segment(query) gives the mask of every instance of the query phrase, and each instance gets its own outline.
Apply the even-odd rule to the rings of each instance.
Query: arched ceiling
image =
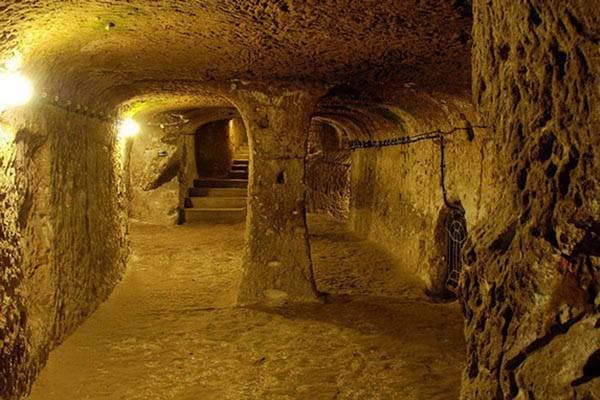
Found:
[[[471,19],[469,0],[145,0],[7,0],[0,5],[0,57],[5,58],[18,49],[24,56],[25,68],[39,88],[53,94],[108,104],[115,104],[150,93],[175,93],[179,98],[196,95],[195,83],[227,81],[233,79],[267,82],[274,80],[310,80],[332,84],[347,84],[363,92],[375,92],[384,99],[393,96],[397,87],[415,87],[427,90],[468,92],[470,87],[469,47]]]

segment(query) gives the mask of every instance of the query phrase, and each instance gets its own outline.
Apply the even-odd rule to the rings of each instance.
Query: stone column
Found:
[[[243,264],[243,273],[238,298],[240,305],[285,300],[297,302],[316,300],[317,296],[312,267],[306,217],[306,198],[305,169],[308,137],[311,114],[318,97],[316,93],[288,88],[234,88],[232,99],[238,107],[246,127],[251,155],[249,183],[249,194],[245,254]]]

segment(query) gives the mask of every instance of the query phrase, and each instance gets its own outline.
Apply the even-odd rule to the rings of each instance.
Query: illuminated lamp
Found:
[[[15,71],[9,71],[7,72],[0,73],[0,110],[23,105],[30,101],[34,92],[31,82],[23,75]]]
[[[128,138],[132,137],[136,135],[140,132],[140,125],[136,121],[131,118],[123,119],[119,124],[118,129],[118,136],[121,138]]]

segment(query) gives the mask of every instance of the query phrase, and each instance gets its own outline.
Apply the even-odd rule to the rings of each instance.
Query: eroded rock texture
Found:
[[[600,251],[598,60],[600,13],[597,1],[485,0],[468,1],[326,0],[187,1],[85,0],[73,2],[11,0],[0,6],[0,62],[17,50],[23,54],[23,73],[33,79],[37,99],[28,106],[0,114],[17,136],[0,146],[0,397],[12,400],[24,396],[49,352],[106,298],[121,274],[127,252],[126,215],[148,222],[174,223],[200,170],[216,176],[226,171],[233,152],[243,146],[247,130],[251,155],[247,229],[240,304],[317,299],[306,224],[306,209],[348,219],[355,232],[376,242],[395,257],[394,264],[421,279],[433,297],[443,294],[447,272],[443,242],[446,213],[440,179],[441,150],[439,140],[350,152],[347,144],[355,140],[372,141],[473,125],[481,127],[447,136],[445,150],[447,202],[463,209],[470,237],[460,295],[465,313],[469,360],[462,387],[463,399],[594,399],[598,394]],[[144,125],[136,141],[117,141],[113,123],[122,115],[134,115]],[[194,135],[212,126],[229,129],[231,143],[221,140],[218,155],[209,140],[199,150]]]
[[[202,177],[224,177],[229,171],[233,155],[228,126],[230,121],[224,120],[210,123],[203,126],[197,131],[195,141],[195,149],[197,169]]]
[[[307,211],[327,214],[337,218],[345,219],[349,212],[350,188],[350,151],[345,147],[346,143],[335,128],[331,125],[312,123],[309,135],[306,178],[308,190],[307,201]]]
[[[180,144],[181,136],[164,130],[157,126],[150,126],[146,125],[141,133],[135,138],[128,153],[130,161],[129,167],[130,195],[131,200],[130,211],[130,216],[135,219],[147,222],[173,224],[178,220],[178,208],[180,204],[180,188],[178,177],[183,150]]]
[[[58,3],[53,0],[11,0],[5,2],[0,18],[0,52],[7,52],[23,44],[32,52],[26,64],[39,73],[38,80],[51,96],[80,97],[92,105],[107,110],[135,95],[155,91],[165,92],[176,87],[179,81],[186,83],[177,91],[198,95],[188,85],[194,82],[240,79],[260,81],[285,80],[292,78],[344,83],[349,81],[364,88],[376,87],[395,92],[390,83],[414,82],[427,87],[443,87],[464,92],[470,77],[468,66],[469,51],[470,9],[468,1],[431,0],[426,2],[387,0],[315,0],[199,1],[83,0],[76,3]]]
[[[600,11],[596,2],[580,1],[556,2],[528,1],[476,1],[474,5],[474,28],[473,81],[476,103],[486,120],[495,126],[498,179],[495,184],[504,189],[497,201],[493,216],[475,232],[469,255],[471,262],[463,282],[464,311],[467,319],[468,365],[463,382],[463,399],[591,399],[600,397],[598,374],[598,349],[600,345],[600,238],[599,137],[598,50]]]
[[[444,294],[448,269],[446,261],[445,247],[446,239],[445,227],[440,227],[440,218],[445,208],[441,185],[441,152],[439,140],[427,140],[410,144],[377,149],[355,150],[352,155],[351,184],[351,222],[356,232],[379,243],[398,258],[402,267],[422,279],[433,296],[438,297]],[[493,133],[490,129],[475,129],[475,135],[471,139],[464,130],[447,136],[445,143],[445,184],[449,203],[464,208],[468,231],[488,218],[493,212],[498,191],[493,183],[496,172],[492,166],[494,162]],[[403,97],[408,99],[389,109],[379,106],[380,124],[370,124],[368,130],[354,131],[352,135],[363,132],[359,139],[380,139],[407,136],[440,130],[445,132],[469,124],[479,126],[477,116],[469,100],[436,93],[429,94],[407,91]],[[372,114],[370,118],[362,117],[367,121],[377,121]]]
[[[241,304],[250,304],[270,300],[310,300],[316,298],[316,289],[313,275],[306,219],[306,159],[311,112],[317,102],[319,92],[286,85],[282,87],[274,85],[270,87],[249,87],[233,88],[231,95],[246,125],[252,161],[249,173],[249,192],[246,243],[243,272],[238,298]]]
[[[0,194],[0,259],[2,270],[0,276],[0,339],[0,394],[4,398],[9,398],[26,390],[31,381],[34,370],[29,364],[28,343],[24,300],[21,285],[23,279],[21,235],[19,231],[18,198],[16,176],[18,168],[17,149],[0,141]],[[9,133],[7,127],[0,125],[4,134]]]
[[[9,116],[10,125],[16,133],[14,142],[2,144],[2,220],[2,297],[0,325],[3,340],[0,367],[0,396],[4,399],[17,398],[28,389],[32,379],[46,359],[48,352],[69,334],[106,298],[122,274],[128,247],[126,241],[126,202],[122,177],[122,161],[111,125],[45,106],[31,106],[26,110],[13,112]]]

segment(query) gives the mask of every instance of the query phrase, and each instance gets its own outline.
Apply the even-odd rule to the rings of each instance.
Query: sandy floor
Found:
[[[206,225],[167,227],[135,224],[131,230],[133,254],[127,274],[110,299],[63,344],[53,352],[32,393],[30,400],[141,399],[214,400],[237,399],[397,399],[450,400],[457,399],[464,356],[461,316],[457,305],[431,304],[422,296],[419,284],[398,273],[393,261],[371,243],[357,240],[330,221],[311,220],[313,258],[319,289],[334,294],[329,303],[271,309],[234,308],[234,302],[243,242],[243,227],[239,225]]]

